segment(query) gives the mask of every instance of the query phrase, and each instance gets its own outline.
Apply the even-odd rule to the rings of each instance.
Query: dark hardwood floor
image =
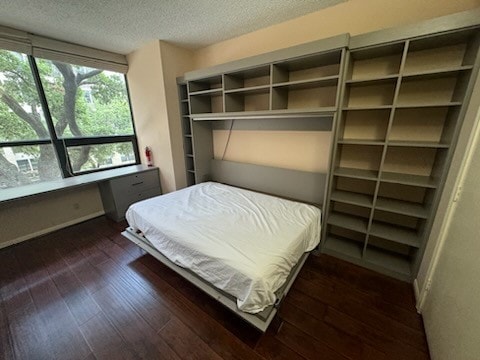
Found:
[[[325,255],[310,256],[279,312],[284,321],[278,333],[271,330],[261,334],[119,234],[126,224],[117,224],[101,217],[0,251],[0,359],[249,359],[429,359],[421,317],[415,311],[411,286]]]

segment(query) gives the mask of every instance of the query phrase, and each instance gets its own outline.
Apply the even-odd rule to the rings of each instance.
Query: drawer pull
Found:
[[[143,184],[143,181],[135,183],[133,183],[132,186],[135,186]]]

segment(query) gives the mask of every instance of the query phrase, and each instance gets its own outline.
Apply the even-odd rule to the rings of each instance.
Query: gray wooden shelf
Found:
[[[397,103],[396,108],[420,108],[441,107],[452,107],[461,106],[463,102],[455,101],[451,101],[449,102],[430,102],[408,103],[410,102],[402,103]]]
[[[367,245],[361,258],[353,256],[356,235],[338,240],[331,227],[324,227],[324,250],[343,258],[350,258],[357,264],[409,281],[418,269],[432,223],[465,109],[464,99],[468,99],[472,86],[472,77],[479,65],[478,53],[480,41],[479,28],[431,35],[425,34],[423,38],[401,39],[390,33],[395,42],[370,43],[367,34],[352,38],[355,48],[347,54],[339,118],[331,163],[333,172],[328,189],[327,223],[367,234]],[[339,208],[348,211],[347,206],[359,206],[371,210],[368,220],[338,213]],[[340,183],[341,190],[336,189],[340,178],[351,178]],[[380,31],[373,38],[378,39],[382,37]],[[451,45],[456,46],[456,51],[448,50]],[[382,250],[383,245],[390,250]]]
[[[334,190],[331,195],[330,199],[334,201],[355,205],[366,207],[370,207],[373,206],[373,197],[368,195],[352,192],[348,191]]]
[[[420,247],[420,237],[417,231],[405,228],[391,224],[376,222],[374,220],[371,226],[369,234],[374,236],[395,242],[401,244],[409,245],[416,248]]]
[[[340,237],[333,235],[329,235],[326,239],[324,247],[325,251],[331,255],[337,256],[347,255],[345,256],[350,257],[356,259],[361,259],[363,250],[363,243],[352,240],[346,238]]]
[[[334,175],[339,176],[359,179],[370,180],[376,180],[378,177],[378,171],[360,169],[350,168],[344,168],[338,167],[334,169]]]
[[[425,141],[405,141],[389,140],[388,142],[388,146],[403,147],[413,147],[434,148],[446,148],[450,147],[450,144],[448,143],[431,142]]]
[[[342,139],[337,141],[338,144],[343,144],[362,145],[373,145],[380,146],[385,145],[385,141],[378,140],[374,140],[354,139]]]
[[[188,85],[185,83],[178,83],[178,90],[181,98],[180,105],[180,111],[182,128],[183,138],[184,157],[186,173],[186,180],[187,186],[195,184],[195,161],[193,153],[193,139],[191,121],[189,114],[190,108],[190,102],[188,96]],[[197,92],[201,93],[210,92],[213,90],[201,90]]]
[[[368,220],[360,217],[345,214],[336,212],[332,212],[328,217],[328,224],[359,232],[366,233],[367,231]]]
[[[406,201],[399,200],[380,197],[377,197],[376,202],[376,209],[391,212],[400,214],[410,216],[427,219],[429,214],[429,209],[425,208],[423,204],[414,203]]]
[[[401,184],[406,185],[416,186],[428,188],[436,188],[438,185],[437,181],[434,178],[426,176],[415,175],[399,173],[387,172],[382,172],[380,177],[381,181],[385,182]]]
[[[410,281],[412,273],[411,268],[411,260],[406,256],[399,254],[391,253],[391,252],[374,247],[368,247],[367,245],[367,249],[364,257],[364,261],[377,267],[380,267],[379,271],[383,269],[388,273],[394,276],[397,274],[400,275],[399,278],[405,281]]]
[[[258,86],[254,86],[250,87],[238,88],[227,90],[224,91],[225,94],[240,94],[244,93],[251,94],[255,94],[268,93],[270,90],[270,85],[262,85]]]
[[[378,84],[391,83],[397,80],[399,76],[399,74],[391,74],[389,75],[377,75],[370,77],[354,79],[346,80],[345,83],[351,87],[369,85]]]
[[[438,77],[455,74],[459,72],[472,70],[474,66],[470,65],[462,65],[464,66],[459,66],[435,69],[420,71],[404,72],[401,77],[408,78],[421,77],[425,78],[432,77]]]
[[[344,110],[351,111],[358,110],[388,110],[392,108],[394,106],[390,105],[360,105],[356,106],[346,106],[341,109]]]
[[[217,95],[221,95],[223,90],[222,88],[214,88],[216,89],[211,89],[203,90],[192,92],[189,93],[190,96],[206,96]]]
[[[319,87],[336,86],[340,77],[337,75],[328,76],[324,77],[314,78],[306,80],[301,80],[284,82],[274,83],[271,85],[275,88],[281,88],[298,89],[303,89]]]
[[[335,107],[319,107],[321,108],[307,109],[284,109],[274,110],[252,111],[245,111],[212,113],[193,114],[189,116],[195,121],[212,121],[219,120],[217,121],[236,119],[250,119],[273,118],[271,119],[291,118],[300,116],[319,117],[327,117],[331,118],[335,113],[336,109]]]

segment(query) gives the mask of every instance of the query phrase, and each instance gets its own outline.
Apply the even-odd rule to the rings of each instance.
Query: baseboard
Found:
[[[85,216],[74,219],[57,225],[29,234],[19,237],[9,241],[0,243],[0,249],[25,241],[47,234],[63,228],[83,222],[103,215],[106,213],[102,210],[97,212],[89,214]]]

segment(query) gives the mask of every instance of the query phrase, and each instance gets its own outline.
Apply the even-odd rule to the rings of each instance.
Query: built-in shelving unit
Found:
[[[389,44],[350,49],[347,55],[344,87],[332,161],[332,169],[322,250],[328,253],[380,271],[404,280],[411,280],[418,268],[428,235],[462,120],[463,107],[468,96],[470,80],[477,56],[479,40],[478,31],[470,29],[404,40]]]
[[[212,129],[230,129],[235,120],[245,120],[241,129],[273,129],[272,123],[282,123],[283,130],[287,119],[289,130],[319,130],[322,122],[333,124],[332,133],[333,141],[324,213],[321,251],[410,282],[418,271],[446,177],[473,85],[473,77],[479,69],[478,55],[480,41],[479,22],[474,15],[395,30],[385,30],[350,38],[348,34],[227,64],[186,74],[180,92],[188,185],[208,180],[213,152]],[[465,27],[458,30],[458,23]],[[262,124],[255,127],[255,121]]]
[[[193,153],[193,145],[192,126],[190,116],[190,103],[189,101],[187,84],[184,82],[179,82],[178,86],[178,90],[180,102],[180,112],[182,127],[183,140],[186,172],[187,186],[195,185],[195,161]]]
[[[226,116],[240,114],[253,116],[258,115],[276,115],[306,113],[335,113],[337,106],[337,94],[339,86],[342,55],[343,49],[339,48],[319,53],[306,55],[259,65],[241,70],[227,72],[205,79],[188,81],[188,96],[191,108],[191,116],[196,119],[207,117],[210,121],[213,116]]]
[[[313,43],[279,51],[247,61],[240,61],[240,67],[233,64],[220,67],[220,71],[211,71],[187,74],[179,83],[182,114],[187,184],[190,185],[210,179],[210,164],[213,157],[213,140],[212,131],[218,125],[223,129],[229,129],[233,121],[248,119],[248,125],[241,125],[243,129],[248,128],[255,129],[254,121],[265,121],[260,128],[276,129],[275,123],[283,129],[331,131],[338,108],[338,94],[341,87],[343,64],[349,35],[345,34]]]

